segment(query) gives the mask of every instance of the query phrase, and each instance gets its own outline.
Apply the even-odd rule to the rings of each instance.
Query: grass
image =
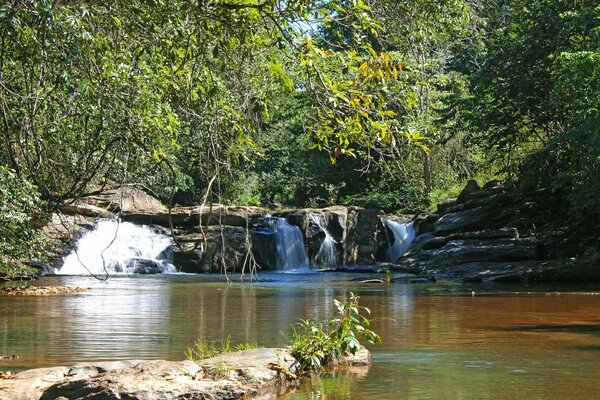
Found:
[[[200,360],[209,358],[236,351],[260,348],[256,342],[256,341],[237,344],[232,347],[231,336],[227,336],[225,339],[218,341],[209,341],[202,339],[197,340],[192,347],[188,347],[185,351],[186,358],[190,360]]]

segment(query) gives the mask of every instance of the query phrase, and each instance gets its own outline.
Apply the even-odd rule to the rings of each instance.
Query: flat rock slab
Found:
[[[110,400],[114,399],[143,400],[176,399],[240,399],[257,393],[263,385],[272,384],[282,378],[277,371],[268,368],[269,362],[287,368],[293,368],[292,362],[293,358],[283,349],[258,349],[238,352],[223,356],[196,362],[188,360],[182,361],[149,360],[139,361],[122,361],[86,364],[78,364],[71,367],[58,367],[29,370],[17,374],[8,379],[0,380],[0,400],[56,400],[97,399]]]
[[[199,361],[167,361],[161,360],[123,361],[77,364],[71,367],[57,367],[28,370],[12,376],[8,379],[0,379],[0,400],[153,400],[176,399],[196,400],[205,399],[217,400],[234,399],[247,399],[258,396],[264,392],[286,386],[290,373],[296,374],[297,363],[287,349],[266,348],[241,351]],[[366,349],[362,349],[354,356],[342,361],[342,365],[369,365],[371,358],[370,354]]]
[[[0,289],[0,296],[37,296],[60,295],[65,294],[78,293],[83,292],[89,290],[85,288],[70,286],[54,286],[50,287],[26,286],[20,286],[16,287],[8,287]]]

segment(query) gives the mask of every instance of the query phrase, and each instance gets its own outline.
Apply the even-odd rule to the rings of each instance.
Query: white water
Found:
[[[383,224],[390,229],[393,234],[394,238],[393,244],[389,248],[389,258],[390,262],[396,262],[407,250],[415,237],[414,222],[404,223],[403,224],[390,220],[382,219]]]
[[[278,270],[287,271],[292,270],[309,268],[309,262],[307,253],[305,248],[303,236],[299,227],[288,223],[287,219],[276,217],[270,217],[271,228],[275,235],[276,249],[276,266]]]
[[[315,264],[321,268],[332,268],[337,266],[336,248],[335,248],[336,242],[328,231],[323,220],[323,215],[314,213],[309,214],[309,219],[325,233],[325,237],[318,252],[315,256]]]
[[[139,272],[143,269],[148,269],[154,272],[171,273],[177,272],[176,268],[171,264],[173,240],[168,236],[154,231],[149,227],[138,225],[113,219],[99,219],[95,229],[87,233],[77,242],[75,250],[65,258],[63,266],[55,273],[63,275],[116,274],[130,274]]]

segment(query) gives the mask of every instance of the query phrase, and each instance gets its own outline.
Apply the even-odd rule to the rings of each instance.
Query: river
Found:
[[[232,275],[229,283],[220,275],[169,275],[114,277],[103,283],[87,277],[43,277],[36,285],[66,284],[89,287],[89,291],[79,294],[43,297],[0,297],[0,355],[19,354],[19,360],[0,360],[0,370],[18,371],[23,369],[70,364],[83,361],[130,359],[184,359],[184,349],[200,337],[214,341],[230,335],[233,343],[256,340],[260,346],[282,346],[285,342],[281,332],[289,332],[291,324],[300,319],[315,318],[325,321],[335,313],[332,300],[352,291],[360,295],[362,304],[372,310],[372,329],[381,335],[383,343],[371,347],[374,361],[370,369],[340,372],[305,381],[297,390],[280,398],[282,399],[594,399],[600,391],[600,295],[597,287],[567,287],[460,284],[449,280],[430,284],[362,284],[350,282],[357,275],[325,273],[289,274],[259,274],[259,281]]]

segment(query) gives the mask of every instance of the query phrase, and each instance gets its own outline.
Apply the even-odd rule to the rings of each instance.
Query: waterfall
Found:
[[[311,213],[309,216],[310,221],[320,228],[320,230],[324,232],[325,237],[314,259],[316,265],[325,268],[332,268],[337,266],[336,246],[336,242],[326,228],[322,214]]]
[[[91,273],[100,275],[105,273],[105,269],[109,274],[158,273],[172,273],[178,271],[171,263],[173,257],[172,252],[173,241],[169,236],[156,232],[147,226],[142,226],[113,219],[100,219],[94,229],[80,238],[76,244],[76,249],[65,258],[63,266],[55,273],[63,275],[87,275]]]
[[[396,262],[407,250],[415,237],[415,231],[413,226],[414,222],[404,223],[400,223],[382,218],[382,223],[393,233],[393,244],[388,237],[389,251],[388,253],[390,262]]]
[[[276,258],[276,266],[278,270],[289,270],[305,268],[309,268],[309,262],[302,233],[299,227],[288,223],[287,219],[276,217],[272,217],[266,216],[265,220],[269,225],[271,230],[275,236]]]

